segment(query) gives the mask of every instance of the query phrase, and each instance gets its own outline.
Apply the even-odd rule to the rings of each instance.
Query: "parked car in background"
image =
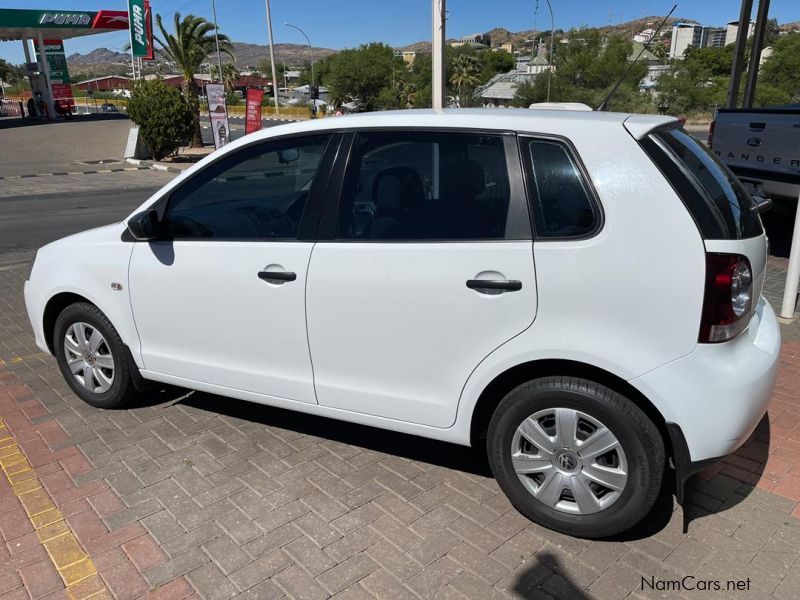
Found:
[[[116,105],[111,103],[103,103],[100,107],[101,112],[104,113],[119,113],[118,109]]]
[[[720,109],[711,125],[708,142],[713,151],[737,176],[753,195],[770,197],[777,200],[784,199],[797,200],[800,193],[800,104],[786,106],[750,109]]]
[[[757,204],[724,165],[671,118],[577,110],[384,111],[273,127],[232,142],[174,179],[123,222],[68,237],[40,249],[25,287],[25,300],[38,347],[54,355],[72,392],[96,408],[118,408],[156,382],[475,447],[486,452],[498,483],[520,513],[547,527],[576,536],[605,537],[625,531],[648,514],[667,476],[675,477],[679,502],[687,476],[741,446],[764,415],[776,378],[780,338],[776,317],[762,294],[768,247]]]

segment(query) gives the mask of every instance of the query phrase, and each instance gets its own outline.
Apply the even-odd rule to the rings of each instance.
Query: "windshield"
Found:
[[[682,198],[706,239],[739,239],[755,237],[764,233],[760,219],[755,210],[753,200],[732,172],[701,142],[680,129],[670,129],[654,133],[650,137],[656,141],[658,147],[679,165],[680,169],[665,167],[662,160],[653,155],[652,146],[648,151]],[[691,186],[686,187],[686,181],[676,181],[681,177],[687,179]]]

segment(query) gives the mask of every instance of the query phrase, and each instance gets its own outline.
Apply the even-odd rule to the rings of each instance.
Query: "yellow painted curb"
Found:
[[[67,596],[72,600],[98,599],[112,596],[99,576],[93,563],[80,544],[46,489],[42,486],[38,477],[14,438],[9,433],[1,416],[0,418],[0,465],[15,494],[25,511],[40,541],[65,584]]]

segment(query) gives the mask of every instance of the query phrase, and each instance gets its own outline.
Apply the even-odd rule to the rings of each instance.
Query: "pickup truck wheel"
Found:
[[[496,480],[517,510],[535,522],[554,530],[578,537],[601,538],[621,533],[636,524],[652,507],[659,493],[665,465],[665,454],[663,441],[656,426],[633,402],[605,386],[583,379],[571,377],[547,377],[526,382],[507,394],[496,409],[489,427],[487,441],[489,460]]]
[[[94,305],[87,303],[77,303],[69,306],[60,313],[54,326],[53,345],[58,365],[67,383],[74,393],[88,404],[101,408],[118,408],[137,395],[131,378],[131,369],[136,367],[130,364],[124,345],[116,330],[104,314]]]

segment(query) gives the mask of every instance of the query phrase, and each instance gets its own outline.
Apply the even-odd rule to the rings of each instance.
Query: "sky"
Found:
[[[306,43],[300,33],[283,25],[288,22],[303,28],[314,46],[337,48],[351,47],[377,40],[397,47],[431,38],[431,0],[271,0],[274,43]],[[448,0],[447,37],[451,38],[501,27],[514,31],[530,29],[550,29],[546,0]],[[600,26],[653,15],[666,15],[673,4],[672,0],[551,0],[556,28],[566,29],[583,26]],[[230,36],[234,41],[263,44],[267,43],[265,0],[216,0],[220,31]],[[679,2],[674,16],[693,19],[707,25],[720,25],[739,18],[740,0],[695,0],[691,2]],[[36,8],[52,10],[127,10],[126,0],[0,0],[0,8]],[[153,9],[169,23],[176,11],[212,18],[211,0],[152,0]],[[75,52],[86,53],[100,46],[120,50],[128,39],[128,33],[116,32],[65,41],[67,55]],[[770,16],[782,23],[800,19],[800,2],[796,0],[771,0]],[[16,64],[24,61],[21,42],[0,42],[0,57]],[[756,13],[757,0],[753,8],[753,19]]]

